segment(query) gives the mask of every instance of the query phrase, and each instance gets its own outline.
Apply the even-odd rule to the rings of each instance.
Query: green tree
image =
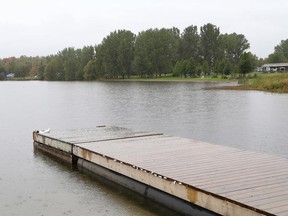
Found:
[[[60,80],[64,80],[64,72],[63,65],[59,57],[57,56],[50,56],[49,59],[48,63],[45,68],[44,73],[43,75],[45,80],[51,81]]]
[[[201,69],[201,73],[204,73],[204,75],[207,75],[205,76],[210,75],[210,71],[211,73],[208,62],[206,61],[202,64]]]
[[[282,40],[279,45],[278,44],[275,48],[275,52],[273,53],[278,53],[283,55],[284,59],[282,60],[286,62],[288,61],[288,39],[284,40]],[[278,63],[280,63],[279,61]]]
[[[222,75],[222,78],[224,78],[226,66],[225,60],[220,60],[222,61],[218,61],[216,65],[216,71],[215,71],[217,75],[220,74]]]
[[[186,27],[181,35],[181,37],[179,47],[179,58],[182,59],[190,59],[199,60],[199,55],[200,41],[200,37],[198,33],[197,26],[190,25],[192,26]]]
[[[0,80],[4,80],[5,78],[5,73],[4,72],[0,72]]]
[[[8,66],[7,69],[7,73],[15,73],[16,71],[16,63],[14,59],[11,59],[13,60],[9,62],[7,66]]]
[[[45,66],[46,62],[42,59],[39,63],[38,67],[37,74],[38,79],[43,80],[44,78]]]
[[[175,76],[180,76],[182,77],[184,75],[186,77],[190,76],[195,77],[197,74],[197,66],[194,61],[190,60],[180,60],[178,61],[177,61],[173,68],[173,72]]]
[[[93,46],[85,46],[81,49],[77,50],[77,55],[79,60],[78,62],[78,66],[76,74],[76,79],[79,80],[83,80],[84,78],[85,71],[84,70],[85,66],[91,61],[95,59],[95,51]]]
[[[181,59],[180,56],[179,50],[180,44],[180,30],[178,28],[174,27],[170,29],[170,30],[173,35],[175,40],[175,45],[174,43],[175,49],[174,57],[173,61],[172,66],[173,67],[179,59]]]
[[[5,78],[5,70],[4,65],[1,61],[1,58],[0,60],[0,80],[4,80]]]
[[[22,56],[19,58],[14,58],[16,57],[9,58],[7,59],[6,64],[6,69],[7,73],[14,73],[15,77],[24,77],[28,75],[30,70],[32,66],[32,58],[30,57]]]
[[[248,49],[250,48],[250,45],[248,41],[245,37],[244,35],[240,34],[232,33],[234,34],[224,34],[220,35],[220,39],[221,49],[223,50],[224,58],[227,60],[225,61],[229,61],[233,68],[232,76],[235,74],[233,73],[239,63],[241,55]]]
[[[69,47],[64,49],[60,52],[58,54],[60,61],[62,61],[63,66],[64,70],[64,77],[66,81],[71,81],[76,80],[76,75],[78,63],[77,53],[75,49],[73,47]]]
[[[192,60],[185,60],[187,61],[186,68],[186,75],[188,75],[192,77],[196,77],[197,75],[197,65],[196,61],[195,61],[191,59]]]
[[[262,58],[257,58],[257,60],[256,65],[260,67],[261,66],[265,64],[266,60]]]
[[[275,52],[271,54],[270,54],[267,59],[267,62],[270,63],[278,63],[285,62],[286,60],[285,55],[284,57],[283,53],[279,52]]]
[[[210,23],[208,23],[200,28],[200,33],[201,39],[200,37],[201,47],[201,53],[203,60],[207,62],[210,70],[214,70],[215,68],[215,64],[219,58],[219,51],[220,53],[219,44],[219,39],[220,31],[218,27]]]
[[[86,65],[84,68],[84,79],[87,80],[95,80],[95,79],[99,77],[97,77],[96,68],[96,60],[90,60]]]
[[[275,46],[274,48],[274,52],[268,56],[265,60],[265,62],[270,63],[277,63],[288,62],[288,39],[284,40],[282,40],[279,45]]]
[[[239,67],[239,71],[245,78],[245,76],[247,73],[252,72],[255,67],[255,55],[254,57],[252,53],[251,55],[251,52],[246,52],[243,54],[242,55],[240,59]]]
[[[175,37],[175,29],[167,29],[164,28],[160,29],[150,29],[139,33],[136,39],[135,48],[135,56],[134,65],[136,70],[140,76],[147,76],[152,77],[153,75],[158,76],[162,76],[160,75],[171,71],[176,59],[177,53],[177,37]]]
[[[234,69],[232,68],[234,68],[230,62],[229,61],[225,61],[225,64],[224,75],[229,75],[233,73],[234,73]]]
[[[105,77],[116,77],[120,76],[123,78],[126,76],[130,77],[132,70],[132,64],[134,55],[135,35],[131,31],[123,30],[120,30],[109,33],[111,34],[102,40],[101,49],[98,50],[98,56],[101,55],[101,63],[105,72]],[[96,53],[97,56],[97,50]]]
[[[103,59],[102,44],[98,45],[96,45],[95,48],[95,53],[96,51],[95,57],[96,55],[95,64],[95,69],[96,77],[100,78],[103,77],[104,77],[105,73],[105,69],[103,63]]]
[[[149,76],[151,77],[153,73],[152,74],[153,68],[153,62],[154,62],[151,56],[152,52],[154,52],[155,48],[154,34],[155,34],[153,29],[148,29],[148,30],[140,32],[136,38],[135,47],[135,53],[134,60],[133,64],[137,73],[140,77]]]
[[[117,48],[118,48],[117,52],[118,52],[117,64],[119,64],[120,71],[119,71],[123,79],[125,76],[130,77],[132,73],[132,68],[134,57],[135,43],[135,39],[136,37],[131,31],[123,30],[119,32],[118,33],[120,37],[119,43]]]

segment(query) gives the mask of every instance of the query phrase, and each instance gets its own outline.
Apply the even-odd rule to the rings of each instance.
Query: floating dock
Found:
[[[122,127],[108,127],[102,126],[88,129],[70,130],[52,130],[48,132],[33,131],[34,147],[42,150],[77,166],[79,170],[92,174],[100,175],[163,205],[186,215],[225,215],[242,216],[271,215],[288,216],[288,159],[208,143],[150,132],[136,132]]]

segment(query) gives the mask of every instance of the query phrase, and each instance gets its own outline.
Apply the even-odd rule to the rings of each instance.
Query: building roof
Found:
[[[270,63],[269,64],[265,64],[261,67],[288,67],[288,63]]]

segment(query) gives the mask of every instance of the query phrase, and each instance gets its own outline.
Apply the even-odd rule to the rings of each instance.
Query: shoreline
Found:
[[[231,80],[227,79],[221,79],[205,78],[201,79],[201,78],[186,78],[181,79],[177,78],[173,79],[174,78],[146,78],[148,79],[142,78],[136,79],[130,78],[126,78],[128,79],[102,79],[96,80],[94,81],[112,82],[199,82],[218,83],[231,83],[238,82],[238,80],[236,79]]]
[[[228,79],[221,79],[205,78],[201,79],[196,78],[196,79],[192,78],[180,79],[174,78],[176,79],[170,78],[142,78],[136,79],[132,78],[120,79],[106,79],[100,78],[102,79],[92,80],[90,81],[86,80],[73,80],[69,81],[67,80],[63,80],[47,81],[49,82],[56,82],[54,81],[61,82],[197,82],[220,83],[231,83],[238,82],[237,78],[232,80]],[[46,81],[48,80],[43,80],[31,78],[12,78],[10,79],[0,80],[1,81],[43,81],[48,82]]]
[[[219,86],[204,88],[210,90],[231,90],[250,91],[252,90],[257,91],[261,91],[273,93],[288,93],[288,73],[283,73],[281,74],[275,74],[263,75],[256,78],[245,78],[242,80],[243,84],[239,85],[239,79],[230,79],[208,78],[190,78],[168,77],[146,78],[128,78],[124,79],[120,78],[108,79],[103,78],[91,81],[84,81],[86,80],[78,81],[79,80],[71,81],[61,81],[64,82],[148,82],[161,83],[166,82],[177,83],[216,83],[223,84],[223,86]],[[43,81],[38,79],[26,77],[27,78],[20,78],[6,79],[1,81]],[[231,83],[233,85],[227,85]],[[225,87],[225,83],[227,84]]]

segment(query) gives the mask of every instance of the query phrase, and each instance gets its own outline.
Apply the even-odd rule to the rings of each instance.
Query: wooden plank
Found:
[[[276,192],[279,188],[279,190],[283,190],[283,188],[288,188],[288,181],[287,181],[283,183],[274,184],[267,186],[256,186],[252,188],[243,189],[225,193],[220,193],[220,195],[229,197],[233,197],[242,196],[246,197],[248,196],[252,196],[258,193],[262,194],[264,190],[264,192],[272,190],[273,191],[275,190]]]
[[[275,214],[275,215],[280,216],[287,216],[287,211],[286,211],[284,212],[283,212]]]
[[[285,215],[286,216],[287,216],[288,211],[287,204],[288,206],[287,201],[287,196],[285,201],[285,199],[279,200],[279,199],[275,201],[271,201],[271,203],[267,202],[262,204],[262,203],[257,205],[261,208],[261,209],[266,210],[271,213],[277,215],[281,214],[280,213]],[[279,212],[279,208],[283,207],[284,206],[286,207],[284,208]],[[284,214],[285,212],[286,214],[286,215]]]
[[[260,202],[261,204],[265,204],[266,201],[269,200],[269,202],[272,202],[272,198],[280,198],[278,199],[283,200],[288,195],[288,191],[284,191],[282,187],[282,190],[274,191],[270,191],[270,193],[265,193],[252,196],[240,199],[243,200],[246,200],[244,201],[253,205],[253,203],[257,203],[256,204]],[[236,197],[235,200],[237,200]],[[288,205],[288,200],[287,203]],[[239,199],[241,198],[237,198]]]
[[[287,171],[286,168],[282,169],[276,170],[276,165],[275,167],[271,167],[271,169],[266,169],[267,172],[249,172],[247,173],[243,172],[230,174],[229,172],[226,176],[224,172],[220,174],[216,173],[215,175],[207,175],[207,176],[206,180],[202,175],[201,178],[195,178],[191,177],[191,183],[193,180],[193,183],[198,185],[205,186],[209,186],[207,185],[213,186],[222,185],[223,183],[225,184],[228,182],[239,183],[239,182],[255,180],[260,181],[265,180],[266,182],[267,178],[273,178],[276,176],[283,176],[283,172],[280,171]],[[207,181],[207,178],[211,178],[209,177],[214,178]],[[288,175],[286,175],[287,177],[288,179]],[[188,175],[187,178],[189,177]]]
[[[269,211],[273,212],[273,214],[278,215],[283,215],[287,216],[288,208],[288,207],[287,203],[283,202],[285,203],[278,203],[280,204],[276,207],[269,207]]]
[[[270,209],[272,207],[270,206],[276,207],[280,205],[281,207],[281,201],[284,205],[286,203],[288,206],[288,191],[287,191],[282,194],[278,193],[280,194],[278,196],[272,195],[274,196],[269,196],[263,199],[256,200],[248,202],[252,205],[258,206],[262,206],[260,207],[265,208],[264,206],[269,206]]]
[[[251,200],[257,199],[257,200],[264,196],[277,194],[283,192],[283,184],[274,184],[269,187],[260,187],[263,189],[259,190],[253,190],[253,191],[248,193],[247,190],[237,191],[238,192],[233,195],[230,194],[225,196],[229,197],[234,197],[232,198],[236,200],[239,199],[243,199],[247,200],[247,198],[251,198]],[[287,185],[284,185],[284,187],[287,187]],[[243,191],[245,192],[243,193],[239,193]],[[254,188],[251,189],[255,189],[255,186]],[[265,189],[265,191],[262,190]],[[287,181],[286,183],[288,184]],[[285,191],[284,193],[286,193]]]
[[[181,177],[186,176],[184,177],[190,178],[190,177],[196,180],[197,176],[197,180],[201,181],[201,179],[205,179],[209,178],[209,176],[213,177],[232,176],[239,176],[237,177],[243,176],[243,174],[251,176],[256,175],[267,172],[267,171],[274,170],[274,172],[277,172],[277,169],[280,168],[279,170],[287,171],[287,167],[281,167],[282,163],[269,164],[268,162],[269,167],[267,166],[264,167],[260,165],[247,167],[247,169],[244,168],[246,167],[241,167],[233,166],[233,163],[230,168],[219,168],[211,166],[212,167],[203,167],[203,169],[194,169],[193,167],[189,167],[184,165],[181,167],[175,167],[171,169],[170,170],[168,166],[166,169],[161,169],[164,171],[168,174],[172,174],[176,171],[174,170],[183,171],[183,176],[179,176]],[[190,174],[185,173],[185,170],[189,170]]]

